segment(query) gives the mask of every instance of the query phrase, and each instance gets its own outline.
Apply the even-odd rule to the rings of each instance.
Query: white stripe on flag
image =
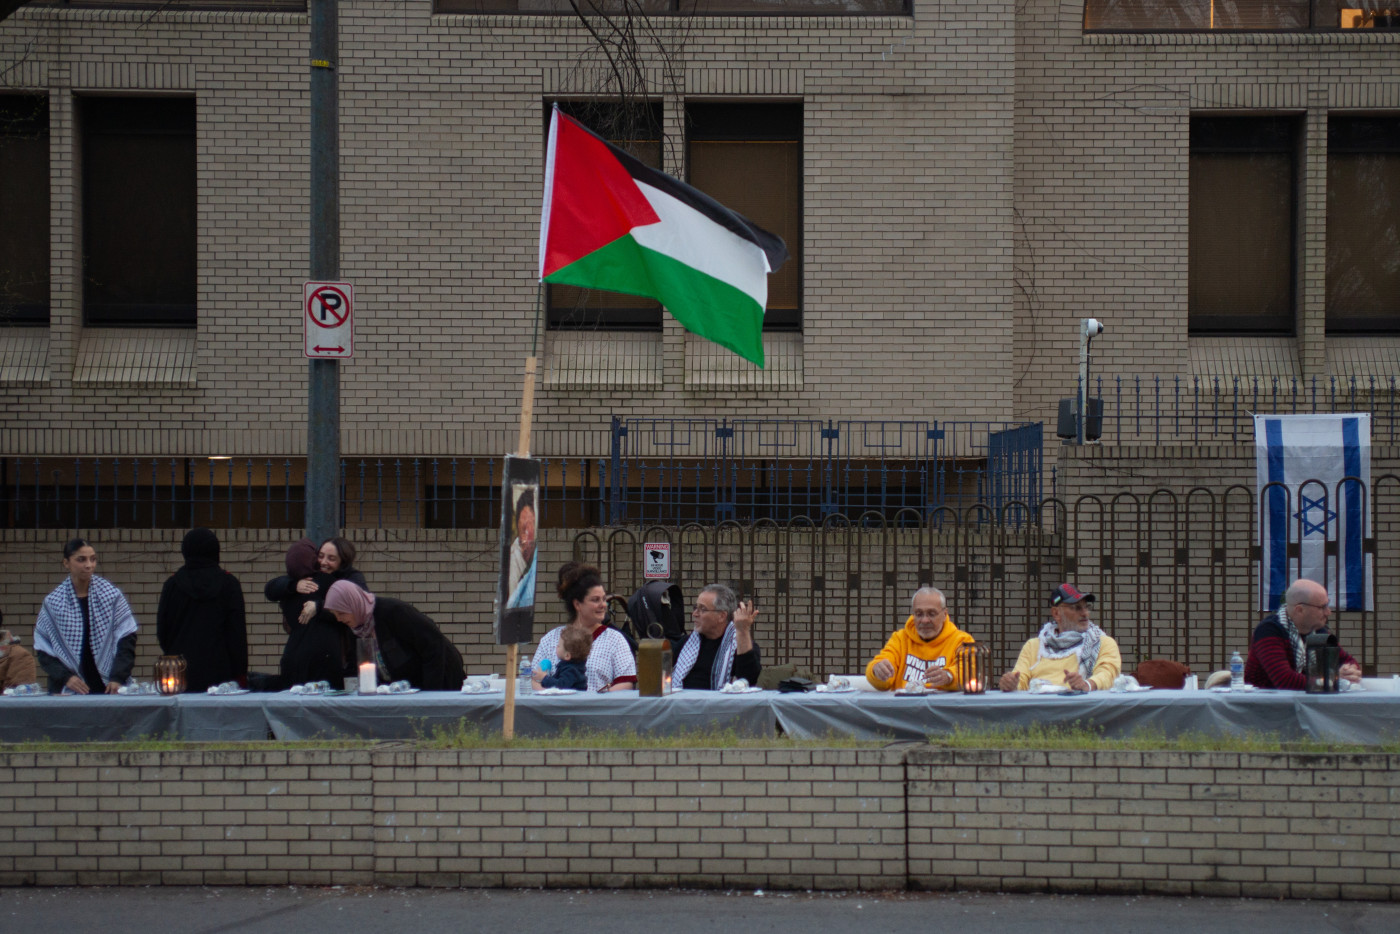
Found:
[[[674,197],[639,181],[638,187],[661,219],[659,223],[635,227],[630,233],[638,243],[732,286],[753,298],[760,308],[766,307],[769,265],[766,255],[759,246],[727,229]]]
[[[1260,609],[1269,612],[1278,608],[1287,585],[1300,576],[1326,585],[1337,609],[1357,610],[1373,608],[1372,561],[1362,546],[1369,533],[1370,447],[1370,415],[1362,413],[1331,415],[1255,415],[1257,492],[1261,518],[1260,537],[1263,547],[1260,580]],[[1287,554],[1289,542],[1299,544],[1299,559],[1291,562]],[[1336,557],[1326,555],[1327,542],[1336,542]]]

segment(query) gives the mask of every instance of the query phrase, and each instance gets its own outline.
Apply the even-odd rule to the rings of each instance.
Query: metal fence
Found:
[[[917,524],[941,506],[1036,500],[1042,495],[1042,426],[986,423],[763,420],[614,420],[608,457],[542,456],[539,522],[542,527],[573,528],[652,522],[786,521],[873,510],[899,522]],[[301,458],[30,458],[0,459],[0,525],[23,528],[305,527],[305,460]],[[500,458],[487,457],[344,458],[341,471],[341,525],[347,528],[487,528],[499,522]]]
[[[1320,377],[1297,379],[1250,377],[1113,376],[1090,378],[1091,396],[1103,399],[1102,441],[1108,443],[1130,441],[1149,441],[1160,444],[1224,442],[1252,442],[1254,435],[1253,414],[1285,414],[1366,412],[1372,415],[1372,440],[1376,443],[1395,443],[1400,435],[1400,400],[1395,379]]]
[[[907,617],[909,597],[917,587],[929,583],[944,590],[956,625],[989,644],[997,670],[1010,669],[1022,644],[1047,617],[1048,591],[1064,579],[1096,593],[1095,618],[1120,643],[1128,672],[1145,658],[1174,658],[1203,673],[1224,667],[1232,650],[1244,652],[1261,614],[1258,588],[1261,547],[1255,490],[1233,486],[1218,490],[1144,490],[1004,506],[1004,512],[1024,511],[1038,520],[1018,526],[991,515],[987,505],[941,510],[916,528],[872,512],[858,517],[834,515],[815,521],[698,524],[589,530],[574,536],[574,557],[599,564],[611,588],[624,596],[642,585],[642,545],[658,541],[672,544],[672,576],[689,600],[708,582],[725,581],[754,596],[761,612],[758,634],[767,663],[802,663],[818,674],[859,671]],[[1400,663],[1400,638],[1392,621],[1400,596],[1400,477],[1386,475],[1374,480],[1369,493],[1375,610],[1335,613],[1332,628],[1368,671],[1395,670]]]
[[[614,418],[607,498],[602,525],[660,524],[817,520],[837,514],[856,515],[874,510],[891,521],[917,523],[943,507],[963,508],[978,501],[997,506],[1013,500],[1038,501],[1043,494],[1043,429],[1040,423],[851,420]]]

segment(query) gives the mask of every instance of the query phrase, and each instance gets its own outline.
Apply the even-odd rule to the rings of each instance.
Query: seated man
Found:
[[[760,655],[751,633],[756,613],[752,600],[739,601],[732,588],[713,583],[701,591],[693,611],[693,631],[680,648],[672,673],[673,684],[689,690],[719,690],[736,678],[743,678],[752,686],[761,672]]]
[[[1315,632],[1325,632],[1331,609],[1328,593],[1322,585],[1309,579],[1299,579],[1286,589],[1283,603],[1278,612],[1268,615],[1259,623],[1252,636],[1244,672],[1245,682],[1257,687],[1302,690],[1306,688],[1306,663],[1305,638]],[[1360,665],[1343,648],[1340,652],[1340,677],[1358,684],[1362,675]]]
[[[1051,620],[1044,624],[1037,635],[1024,645],[1014,668],[1002,676],[998,685],[1002,691],[1026,690],[1032,679],[1040,678],[1063,684],[1076,691],[1108,690],[1121,671],[1121,656],[1117,643],[1089,619],[1089,606],[1095,599],[1093,594],[1080,592],[1072,585],[1064,583],[1055,588],[1051,595]]]
[[[915,592],[911,600],[911,614],[902,628],[893,634],[879,653],[866,666],[866,679],[878,690],[901,690],[909,684],[921,681],[926,686],[944,690],[955,690],[959,684],[956,669],[956,651],[959,646],[975,641],[970,635],[958,629],[948,616],[945,597],[941,591],[932,587],[923,587]]]
[[[31,652],[18,645],[19,639],[13,636],[10,631],[0,628],[0,689],[35,683],[37,679],[37,663]],[[0,623],[3,623],[3,614],[0,614]]]

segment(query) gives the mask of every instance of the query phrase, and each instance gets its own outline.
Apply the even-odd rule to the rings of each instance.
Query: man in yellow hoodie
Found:
[[[945,597],[941,591],[932,587],[924,587],[915,592],[911,601],[911,614],[903,628],[894,633],[881,651],[866,666],[866,678],[878,690],[898,690],[921,679],[927,687],[945,690],[956,690],[959,680],[956,676],[956,651],[959,646],[975,641],[971,636],[957,628],[948,616]]]

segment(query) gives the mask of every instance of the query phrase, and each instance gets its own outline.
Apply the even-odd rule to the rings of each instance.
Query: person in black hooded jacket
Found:
[[[157,637],[163,654],[184,656],[186,663],[186,685],[189,692],[203,692],[209,687],[228,681],[247,682],[248,657],[244,599],[238,579],[219,566],[220,545],[215,533],[206,528],[194,528],[185,536],[181,548],[186,565],[167,580],[162,590],[157,611]]]

